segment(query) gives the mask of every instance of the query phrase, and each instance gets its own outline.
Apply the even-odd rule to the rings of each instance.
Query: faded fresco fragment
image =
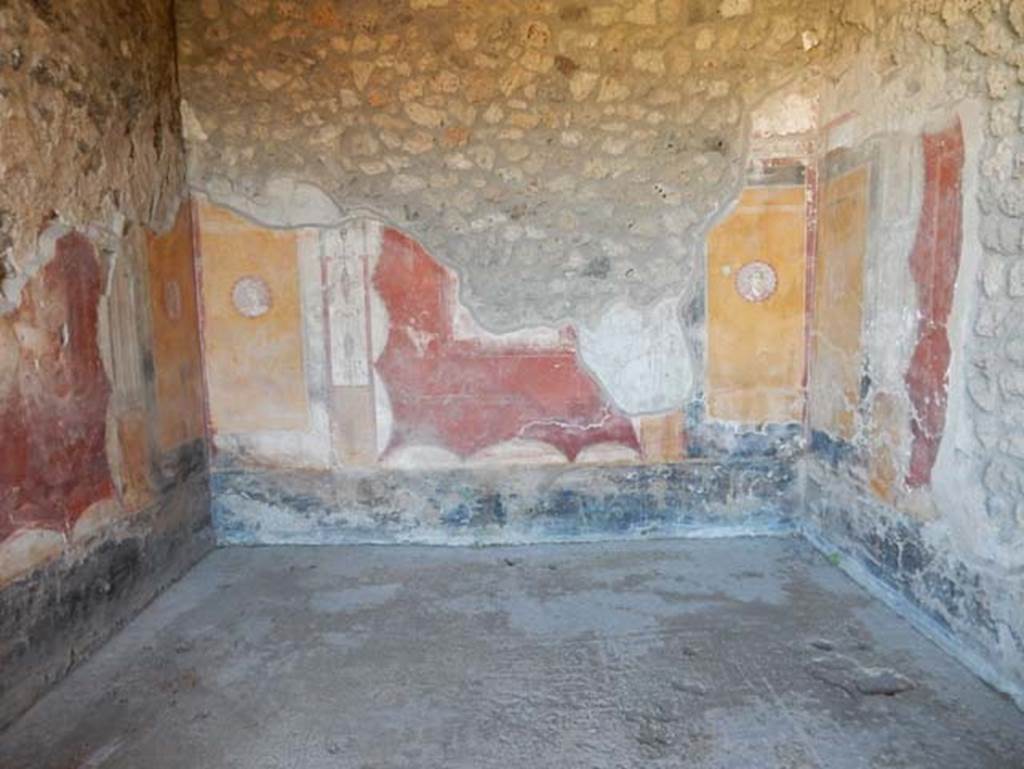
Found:
[[[170,450],[202,436],[204,407],[196,289],[192,245],[192,207],[186,203],[179,212],[173,228],[164,235],[148,235],[150,305],[153,321],[153,351],[157,410],[158,414],[157,435],[160,449]]]
[[[506,346],[490,349],[485,342],[456,338],[454,329],[455,275],[431,258],[421,246],[394,230],[384,230],[382,252],[372,281],[390,313],[390,327],[385,350],[375,365],[388,390],[395,425],[387,452],[409,444],[436,444],[464,457],[488,447],[512,439],[535,439],[553,445],[572,461],[585,447],[603,443],[621,443],[635,450],[640,448],[632,423],[605,399],[594,380],[578,364],[575,333],[567,328],[558,347]]]
[[[280,447],[284,431],[298,436],[297,463],[319,466],[313,448],[317,426],[309,414],[325,409],[329,418],[334,464],[369,464],[415,448],[416,464],[432,464],[430,447],[458,460],[474,457],[496,461],[523,450],[512,443],[546,444],[566,460],[573,461],[586,449],[616,444],[626,452],[614,456],[635,459],[643,452],[634,422],[616,407],[580,361],[575,331],[570,327],[493,336],[479,328],[459,302],[457,277],[407,235],[371,222],[342,229],[274,232],[210,204],[200,205],[201,269],[205,310],[203,322],[212,424],[216,435],[263,436]],[[672,428],[654,427],[664,435],[650,438],[652,453],[667,460],[682,455],[682,416],[677,413]],[[314,273],[298,266],[313,249],[320,266]],[[544,450],[537,444],[525,454],[543,458]]]
[[[308,423],[308,405],[302,361],[302,335],[296,236],[294,232],[276,232],[255,226],[229,211],[201,202],[199,209],[204,330],[209,406],[213,427],[223,433],[269,430],[304,429]]]
[[[958,122],[944,131],[924,135],[925,185],[920,224],[910,264],[919,302],[919,321],[916,346],[905,378],[914,413],[911,423],[913,438],[910,466],[906,481],[909,487],[918,488],[929,484],[945,427],[951,354],[948,327],[961,257],[962,231],[962,173],[964,162],[964,144],[961,126]]]
[[[644,415],[636,418],[640,442],[643,448],[643,457],[650,462],[678,462],[686,459],[687,441],[684,427],[685,415],[681,412],[671,412],[666,414]]]
[[[860,397],[862,357],[862,333],[864,293],[864,262],[867,250],[869,175],[867,167],[862,166],[824,183],[819,212],[817,260],[814,269],[814,305],[816,309],[812,347],[810,422],[812,428],[847,441],[853,440]]]
[[[102,275],[93,245],[83,236],[73,232],[57,240],[54,258],[25,287],[18,311],[0,321],[0,342],[16,342],[17,353],[5,353],[0,385],[0,491],[0,542],[21,529],[43,528],[66,533],[90,506],[113,495],[114,489],[106,453],[107,408],[111,392],[100,355],[98,306],[103,289]]]

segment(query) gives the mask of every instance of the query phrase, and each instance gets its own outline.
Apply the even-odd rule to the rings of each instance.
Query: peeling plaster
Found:
[[[642,312],[620,302],[610,307],[595,327],[581,326],[580,331],[580,354],[584,363],[598,378],[614,402],[627,413],[633,415],[681,410],[689,404],[694,392],[694,367],[685,332],[680,319],[677,300],[668,299]]]

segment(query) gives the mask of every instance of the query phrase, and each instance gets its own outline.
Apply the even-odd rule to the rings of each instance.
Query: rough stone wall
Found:
[[[981,160],[978,194],[983,255],[980,265],[980,291],[972,316],[963,386],[969,395],[969,412],[974,429],[976,469],[981,471],[988,527],[1018,570],[1024,566],[1024,387],[1024,112],[1024,88],[1024,4],[1018,1],[996,9],[978,8],[978,21],[965,23],[970,31],[970,45],[986,58],[978,72],[988,96],[987,137]]]
[[[58,3],[23,0],[9,0],[0,7],[0,162],[0,278],[3,282],[0,311],[5,312],[18,304],[20,288],[33,272],[39,232],[52,221],[68,227],[98,227],[119,238],[126,222],[162,229],[178,209],[182,187],[182,153],[174,62],[174,39],[170,4],[161,0],[101,0],[68,0]]]
[[[484,326],[496,332],[575,319],[597,325],[610,304],[620,299],[641,310],[669,297],[683,306],[702,302],[704,233],[736,197],[745,177],[752,109],[785,84],[794,89],[846,36],[835,33],[843,16],[833,3],[798,0],[771,2],[693,0],[477,2],[438,0],[331,2],[208,0],[178,3],[180,54],[192,183],[220,202],[241,208],[271,201],[267,185],[284,178],[314,184],[348,213],[368,209],[411,234],[461,273],[463,299]]]
[[[1005,687],[1024,698],[1024,588],[1019,577],[1024,564],[1024,455],[1019,437],[1024,434],[1023,357],[1019,354],[1024,327],[1022,237],[1022,83],[1024,79],[1024,2],[969,0],[960,2],[862,3],[872,36],[858,52],[837,62],[822,101],[824,190],[832,179],[849,179],[853,169],[868,169],[869,228],[864,255],[861,326],[849,345],[855,388],[838,393],[835,376],[814,377],[819,360],[812,361],[812,427],[816,428],[808,501],[812,523],[918,606],[939,629],[964,641],[971,656]],[[838,304],[818,305],[814,325],[820,330]],[[815,425],[815,403],[835,403]]]

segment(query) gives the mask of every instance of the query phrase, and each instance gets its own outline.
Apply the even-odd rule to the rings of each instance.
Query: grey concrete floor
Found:
[[[1024,767],[1024,716],[798,540],[752,539],[486,549],[372,548],[222,549],[206,559],[0,738],[2,769],[129,769],[487,767],[734,767],[738,769]]]

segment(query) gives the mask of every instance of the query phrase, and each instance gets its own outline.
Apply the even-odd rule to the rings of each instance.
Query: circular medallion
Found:
[[[248,318],[258,318],[268,313],[272,305],[272,298],[270,288],[262,278],[255,276],[246,276],[239,279],[234,285],[232,292],[232,301],[237,311],[242,315]]]
[[[774,269],[770,264],[760,261],[756,261],[745,264],[738,272],[736,278],[736,289],[743,299],[749,302],[756,303],[763,302],[773,296],[777,288],[777,275]]]

